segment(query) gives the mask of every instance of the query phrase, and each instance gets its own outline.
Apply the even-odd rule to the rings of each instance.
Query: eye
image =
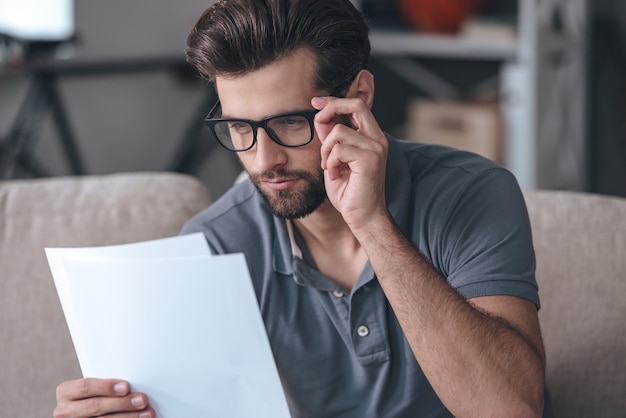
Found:
[[[229,129],[240,134],[245,134],[250,132],[251,130],[251,125],[247,123],[239,121],[230,121],[229,124]]]
[[[277,129],[285,129],[294,130],[302,128],[308,126],[308,122],[305,117],[299,116],[287,116],[283,117],[277,118],[272,121],[271,125]]]

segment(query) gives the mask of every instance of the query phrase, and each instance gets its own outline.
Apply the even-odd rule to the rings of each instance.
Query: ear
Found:
[[[374,78],[373,74],[367,70],[361,70],[356,76],[351,85],[346,96],[347,97],[356,97],[361,99],[371,108],[373,103],[375,87]]]

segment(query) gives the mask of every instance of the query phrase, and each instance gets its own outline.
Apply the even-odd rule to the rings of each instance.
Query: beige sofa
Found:
[[[193,178],[175,174],[142,173],[92,177],[0,182],[0,417],[20,417],[33,418],[50,416],[55,404],[55,386],[62,380],[79,377],[80,373],[43,250],[47,246],[83,246],[113,244],[175,235],[184,221],[210,203],[209,195],[203,185]],[[590,417],[623,417],[626,406],[626,199],[562,192],[532,192],[526,194],[532,224],[538,263],[537,273],[543,306],[540,315],[548,357],[548,379],[557,416],[563,418]]]

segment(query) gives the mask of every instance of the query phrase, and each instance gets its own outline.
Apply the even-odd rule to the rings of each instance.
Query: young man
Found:
[[[237,152],[249,177],[186,225],[182,233],[203,231],[214,253],[245,252],[269,339],[293,417],[539,417],[544,411],[544,353],[537,315],[538,302],[530,228],[523,198],[511,173],[475,155],[444,148],[399,141],[383,134],[370,110],[374,97],[374,79],[366,69],[369,52],[368,31],[362,17],[348,0],[224,0],[211,6],[198,21],[188,39],[188,60],[215,86],[220,100],[206,120],[220,144]],[[83,379],[59,385],[55,417],[87,417],[106,414],[117,417],[155,417],[145,394],[130,393],[128,382],[111,379]]]

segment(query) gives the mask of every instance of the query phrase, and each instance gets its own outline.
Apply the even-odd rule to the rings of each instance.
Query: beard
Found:
[[[249,174],[250,179],[264,199],[275,216],[285,219],[296,219],[305,217],[313,212],[325,201],[327,196],[325,187],[323,170],[320,168],[317,172],[313,173],[299,170],[289,171],[282,169],[272,171],[261,174]],[[276,178],[298,178],[304,181],[304,187],[298,187],[296,191],[291,189],[276,191],[270,193],[264,192],[261,186],[263,181],[275,179]]]

